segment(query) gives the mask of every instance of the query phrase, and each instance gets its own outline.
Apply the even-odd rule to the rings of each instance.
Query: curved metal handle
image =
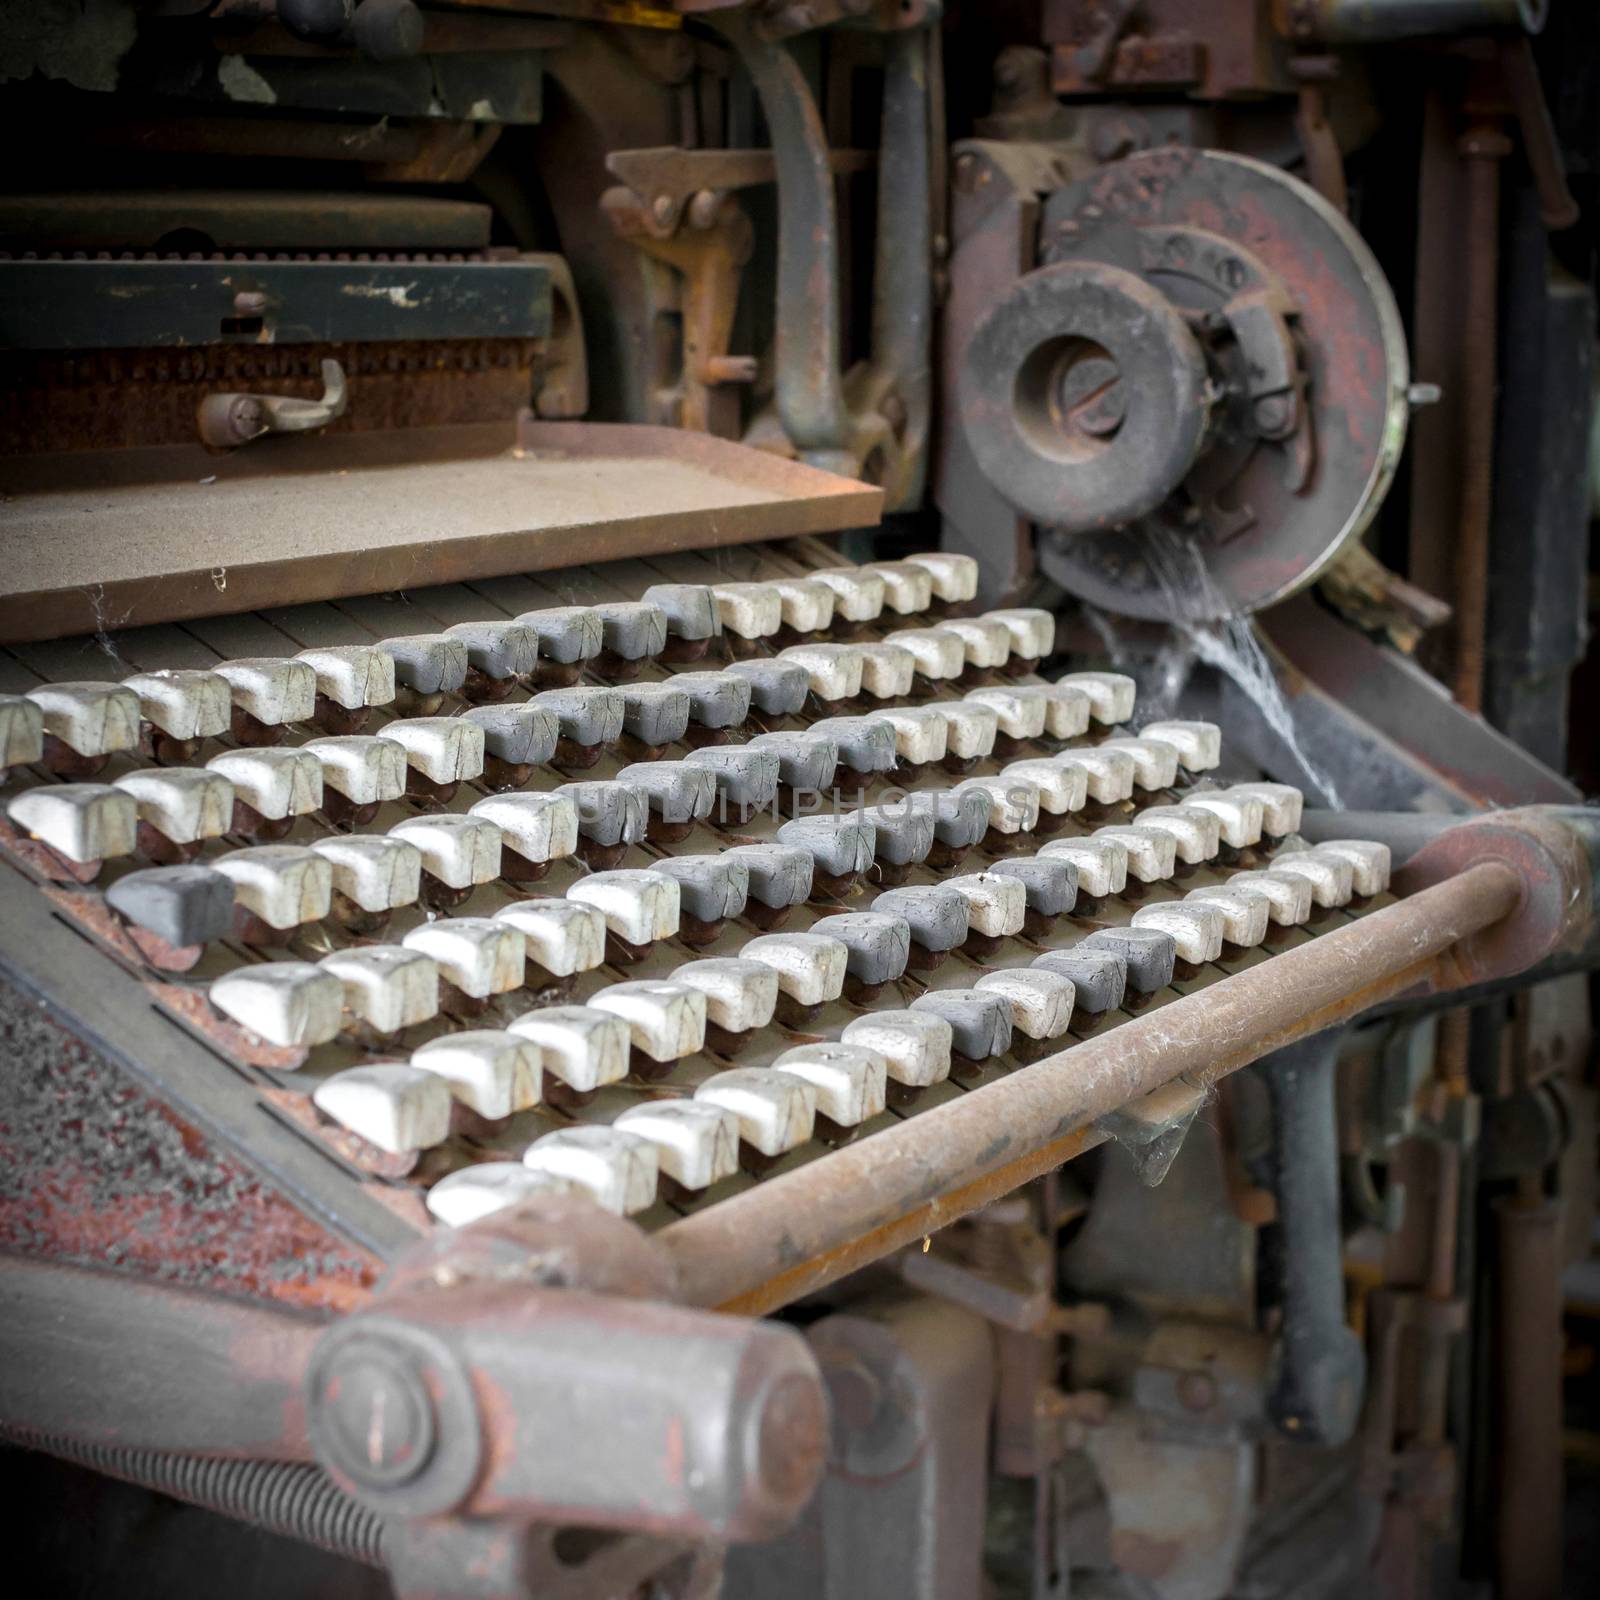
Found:
[[[338,361],[327,358],[320,363],[324,392],[320,399],[246,393],[226,393],[207,397],[198,407],[198,425],[202,442],[214,448],[234,448],[271,433],[296,433],[317,430],[343,415],[348,405],[347,379]]]

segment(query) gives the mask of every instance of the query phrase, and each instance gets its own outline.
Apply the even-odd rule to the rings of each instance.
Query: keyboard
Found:
[[[411,1231],[460,1225],[545,1194],[578,1192],[652,1230],[945,1102],[1346,923],[1389,900],[1387,848],[1357,839],[1308,846],[1297,837],[1302,796],[1286,784],[1220,780],[1222,735],[1214,724],[1142,718],[1132,678],[1110,671],[1059,671],[1052,614],[1035,609],[976,610],[976,564],[947,552],[854,566],[809,537],[281,609],[13,649],[0,665],[0,845],[6,901],[74,929],[172,1034],[200,1047],[246,1147],[269,1124],[316,1159],[293,1163],[292,1184],[334,1216],[338,1186],[353,1185]],[[141,1065],[160,1082],[163,1050]]]

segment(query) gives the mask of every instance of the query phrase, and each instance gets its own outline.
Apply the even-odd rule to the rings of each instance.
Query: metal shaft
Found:
[[[1458,981],[1437,962],[1454,944],[1508,916],[1522,892],[1517,873],[1499,862],[1483,862],[1341,929],[1151,1012],[963,1097],[666,1227],[657,1237],[673,1258],[687,1303],[755,1313],[784,1304],[961,1216],[1069,1159],[1094,1142],[1094,1120],[1184,1074],[1204,1086],[1271,1051],[1405,990]]]

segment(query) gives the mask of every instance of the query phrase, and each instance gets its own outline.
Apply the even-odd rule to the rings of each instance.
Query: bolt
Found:
[[[1141,126],[1128,117],[1113,117],[1097,121],[1090,134],[1090,151],[1098,161],[1106,162],[1116,160],[1144,147],[1147,142]]]
[[[671,222],[674,211],[674,203],[670,195],[663,193],[657,195],[653,200],[651,208],[652,216],[658,224],[664,226]]]
[[[243,316],[260,316],[267,310],[268,302],[266,294],[258,291],[240,290],[233,297],[233,308],[236,315]]]
[[[1253,415],[1256,426],[1263,433],[1274,434],[1286,427],[1290,420],[1290,405],[1288,396],[1281,394],[1271,394],[1258,397],[1253,404]]]
[[[350,1341],[330,1362],[320,1381],[322,1431],[337,1468],[364,1488],[390,1488],[410,1481],[424,1471],[436,1442],[436,1419],[427,1388],[405,1353],[370,1337]]]
[[[722,195],[710,189],[700,189],[692,196],[687,209],[687,219],[692,229],[705,232],[715,225],[722,206]]]
[[[1441,387],[1435,383],[1418,381],[1408,385],[1406,397],[1410,408],[1417,409],[1437,404],[1442,396]]]

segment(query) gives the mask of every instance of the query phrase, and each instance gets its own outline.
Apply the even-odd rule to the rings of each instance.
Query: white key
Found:
[[[899,700],[910,694],[916,669],[916,659],[908,649],[885,641],[861,643],[852,647],[859,653],[862,664],[860,690],[877,699],[891,701]]]
[[[349,1069],[321,1082],[311,1096],[318,1109],[366,1141],[390,1153],[402,1155],[444,1144],[450,1133],[451,1095],[441,1079],[403,1063],[387,1062]]]
[[[598,909],[569,899],[536,898],[507,905],[496,912],[494,917],[515,927],[524,935],[527,960],[538,964],[555,977],[567,977],[599,966],[604,962],[606,926],[604,918]]]
[[[1123,840],[1098,834],[1093,837],[1050,841],[1038,850],[1039,857],[1067,860],[1077,868],[1079,892],[1084,896],[1097,899],[1121,893],[1125,887],[1129,860],[1128,846]]]
[[[908,1087],[926,1087],[949,1077],[954,1032],[949,1021],[926,1011],[873,1011],[851,1021],[842,1032],[842,1041],[871,1051],[885,1060],[887,1077]]]
[[[1391,872],[1391,852],[1387,845],[1372,841],[1350,840],[1336,840],[1319,843],[1312,853],[1348,862],[1352,869],[1354,894],[1365,897],[1381,894],[1389,887]]]
[[[1044,705],[1044,732],[1054,739],[1076,738],[1087,731],[1091,716],[1090,698],[1079,689],[1052,683],[1012,685],[1013,692],[1024,698],[1042,701]]]
[[[503,836],[503,844],[530,861],[538,863],[564,858],[576,853],[579,822],[577,806],[570,796],[556,793],[494,794],[469,807],[468,815],[486,820],[498,828]]]
[[[988,973],[973,985],[977,991],[1000,994],[1010,1004],[1013,1028],[1030,1038],[1039,1040],[1056,1038],[1065,1033],[1071,1019],[1075,998],[1075,986],[1068,977],[1045,969],[1028,967]]]
[[[942,760],[946,754],[949,725],[942,713],[929,707],[886,706],[871,713],[874,718],[889,722],[895,731],[896,752],[901,761],[914,766]]]
[[[772,1021],[778,992],[778,974],[775,969],[757,960],[740,957],[702,959],[674,968],[671,981],[696,989],[705,996],[707,1021],[729,1032],[742,1033],[763,1027]]]
[[[1224,937],[1231,944],[1247,948],[1259,945],[1266,935],[1271,905],[1265,896],[1249,887],[1212,886],[1194,889],[1185,896],[1185,903],[1214,906],[1222,913]]]
[[[1209,811],[1219,819],[1222,842],[1234,848],[1245,848],[1260,842],[1264,824],[1264,808],[1260,799],[1225,790],[1199,792],[1188,795],[1184,803],[1188,808]]]
[[[885,580],[885,605],[892,611],[904,615],[926,611],[933,601],[933,578],[930,572],[909,562],[888,561],[865,564],[863,571],[875,573]]]
[[[778,659],[801,667],[807,674],[811,692],[821,700],[829,702],[853,697],[861,691],[865,663],[861,647],[847,644],[809,643],[790,647],[779,652]]]
[[[406,840],[386,835],[333,835],[314,841],[310,848],[330,864],[333,888],[367,913],[380,914],[416,903],[420,892],[422,857],[420,851]]]
[[[1059,765],[1076,767],[1084,774],[1086,797],[1102,804],[1117,803],[1132,796],[1136,772],[1135,761],[1130,753],[1120,750],[1106,750],[1103,746],[1067,752],[1053,758]]]
[[[309,741],[302,748],[316,758],[321,768],[324,785],[342,795],[354,805],[370,805],[395,799],[405,793],[407,762],[405,748],[385,738],[367,735],[329,736]]]
[[[38,704],[22,695],[0,694],[0,772],[9,767],[32,764],[41,758],[43,751],[43,712]]]
[[[608,931],[629,945],[643,945],[675,936],[680,926],[681,904],[679,885],[673,877],[646,869],[621,869],[591,874],[570,885],[566,897],[596,908],[604,918]]]
[[[320,960],[319,965],[339,978],[343,988],[345,1009],[355,1018],[381,1033],[391,1033],[429,1020],[438,1014],[439,972],[432,959],[420,952],[399,945],[367,945],[336,951]]]
[[[232,702],[229,683],[217,673],[203,670],[168,670],[129,676],[122,684],[138,696],[143,719],[175,739],[186,740],[213,738],[228,731],[231,722]]]
[[[351,710],[392,704],[396,693],[395,667],[393,657],[376,645],[354,645],[306,649],[298,652],[296,659],[307,663],[315,672],[317,692],[338,706]]]
[[[1025,780],[1000,776],[968,779],[956,786],[957,792],[981,791],[989,796],[990,808],[989,827],[1005,834],[1032,832],[1037,825],[1041,804],[1041,793],[1037,785]]]
[[[841,941],[825,935],[797,932],[762,935],[751,940],[740,951],[740,958],[757,962],[776,971],[780,991],[802,1006],[817,1006],[836,999],[841,995],[848,962],[848,947]]]
[[[1221,731],[1214,723],[1195,721],[1163,721],[1146,725],[1141,731],[1141,737],[1169,743],[1178,750],[1180,763],[1187,772],[1196,773],[1213,769],[1219,764],[1221,756]]]
[[[699,1191],[736,1174],[738,1167],[739,1124],[733,1113],[703,1101],[685,1099],[654,1101],[632,1107],[616,1118],[613,1127],[650,1143],[655,1148],[659,1170],[688,1190]]]
[[[936,625],[935,631],[952,634],[961,640],[966,665],[978,669],[1002,668],[1010,658],[1011,634],[1003,621],[980,617],[948,619]]]
[[[208,992],[212,1004],[239,1025],[272,1044],[288,1048],[309,1048],[333,1040],[341,1029],[343,1013],[343,987],[337,976],[309,962],[267,962],[238,969],[211,981]]]
[[[820,631],[832,625],[835,608],[834,590],[827,584],[812,578],[784,578],[772,580],[772,586],[779,594],[782,623],[797,632],[806,633]]]
[[[1297,831],[1301,823],[1303,800],[1302,792],[1291,785],[1263,782],[1236,784],[1224,792],[1235,797],[1259,800],[1263,807],[1263,830],[1277,838],[1285,837]]]
[[[454,1098],[488,1119],[497,1120],[540,1104],[542,1096],[541,1048],[532,1040],[508,1031],[481,1029],[443,1035],[418,1047],[411,1055],[411,1064],[443,1078]]]
[[[614,984],[596,991],[586,1002],[590,1007],[618,1016],[629,1025],[631,1044],[656,1062],[672,1062],[697,1053],[704,1047],[707,1008],[705,995],[696,988],[670,981],[641,980]]]
[[[1050,758],[1037,758],[1014,762],[1001,769],[1000,777],[1008,779],[1016,779],[1036,787],[1040,796],[1040,810],[1053,815],[1063,815],[1082,810],[1087,800],[1087,772],[1079,765]]]
[[[323,806],[323,769],[314,753],[297,747],[260,747],[226,751],[208,760],[206,767],[231,783],[235,796],[254,809],[265,820],[272,821],[308,814]]]
[[[1128,737],[1107,740],[1097,747],[1098,751],[1124,753],[1133,759],[1135,781],[1140,788],[1149,791],[1171,790],[1177,780],[1179,756],[1175,745],[1158,740]]]
[[[816,1043],[797,1046],[778,1055],[771,1070],[800,1078],[816,1090],[816,1111],[842,1127],[855,1127],[881,1113],[886,1107],[887,1065],[883,1057],[860,1043]]]
[[[985,873],[977,873],[941,879],[942,886],[957,891],[967,904],[969,929],[991,937],[1011,937],[1021,932],[1026,914],[1026,884],[1020,879]]]
[[[39,786],[15,796],[7,804],[8,817],[19,830],[43,842],[69,861],[85,863],[132,854],[135,847],[138,812],[134,796],[111,785],[75,783]]]
[[[1010,632],[1012,653],[1029,660],[1040,660],[1050,655],[1054,648],[1056,626],[1054,614],[1039,608],[1008,608],[984,613],[987,619],[1001,621]]]
[[[276,726],[309,721],[314,715],[318,676],[311,663],[292,657],[244,658],[220,663],[213,670],[229,684],[232,703],[265,725]]]
[[[915,554],[905,558],[908,564],[922,568],[928,572],[932,581],[933,594],[941,600],[953,603],[962,603],[973,600],[977,593],[979,570],[977,561],[969,556],[943,551]]]
[[[1112,840],[1121,844],[1127,852],[1127,872],[1141,882],[1147,883],[1167,881],[1172,877],[1177,857],[1177,841],[1172,833],[1155,827],[1131,825],[1112,825],[1095,830],[1092,838]]]
[[[141,708],[137,694],[121,685],[95,682],[49,683],[27,693],[27,698],[40,709],[44,729],[80,755],[90,758],[136,748],[140,737]]]
[[[585,1125],[557,1130],[536,1141],[524,1152],[523,1163],[529,1170],[563,1178],[583,1189],[600,1207],[617,1215],[628,1215],[647,1209],[655,1200],[658,1176],[656,1148],[650,1141],[614,1127]]]
[[[1221,820],[1211,811],[1186,804],[1150,807],[1135,814],[1134,825],[1153,828],[1171,835],[1176,845],[1178,859],[1188,864],[1197,864],[1214,859],[1220,846]]]
[[[1007,688],[981,688],[969,692],[966,698],[995,710],[1000,731],[1019,741],[1038,739],[1044,732],[1048,704],[1041,698]]]
[[[1133,714],[1137,687],[1134,679],[1124,674],[1099,671],[1084,671],[1065,675],[1057,681],[1063,685],[1079,689],[1089,696],[1094,720],[1104,726],[1125,723]]]
[[[822,570],[809,575],[828,585],[835,595],[836,616],[849,622],[869,622],[877,619],[883,610],[887,586],[883,576],[854,566]]]
[[[921,629],[902,629],[888,635],[887,642],[910,652],[915,660],[917,672],[932,682],[956,678],[965,667],[966,651],[963,641],[956,635],[933,628]]]
[[[433,782],[442,784],[476,779],[483,774],[485,755],[485,734],[482,725],[465,718],[451,717],[421,717],[393,720],[383,727],[382,736],[404,747],[408,765]]]
[[[542,1195],[575,1193],[577,1188],[570,1181],[547,1173],[531,1171],[515,1161],[488,1161],[451,1172],[430,1187],[425,1198],[428,1209],[437,1221],[448,1227],[461,1227]]]
[[[511,925],[493,918],[469,917],[445,917],[410,930],[402,939],[406,948],[423,952],[436,962],[441,976],[467,996],[482,999],[522,987],[525,975],[525,946],[521,932]]]
[[[1224,913],[1218,906],[1186,902],[1170,902],[1142,907],[1134,913],[1131,922],[1133,927],[1149,927],[1172,935],[1179,958],[1197,965],[1214,961],[1220,956],[1224,930]]]
[[[723,627],[728,632],[745,639],[766,638],[777,632],[782,622],[782,599],[774,584],[763,582],[740,582],[710,585]]]
[[[231,828],[234,794],[232,784],[221,774],[205,768],[149,768],[125,775],[114,782],[116,787],[133,796],[141,819],[174,843],[188,844],[223,835]]]
[[[764,1068],[743,1068],[717,1074],[696,1088],[695,1100],[728,1110],[737,1120],[741,1139],[766,1156],[778,1156],[810,1140],[814,1129],[817,1095],[815,1088],[802,1078]]]
[[[389,834],[415,846],[420,852],[425,870],[445,885],[459,889],[494,881],[500,874],[502,838],[499,828],[483,817],[453,813],[443,813],[405,819],[391,828]]]
[[[1309,878],[1266,870],[1235,873],[1228,880],[1229,887],[1244,887],[1259,891],[1269,900],[1271,921],[1282,926],[1298,926],[1310,918],[1313,896],[1313,886]]]
[[[625,1078],[629,1069],[630,1031],[627,1022],[619,1016],[585,1006],[573,1005],[540,1008],[522,1014],[509,1024],[509,1030],[538,1044],[544,1071],[576,1091],[586,1092]]]
[[[1326,909],[1345,906],[1354,895],[1354,868],[1350,862],[1334,856],[1324,856],[1308,850],[1295,851],[1282,850],[1272,860],[1272,872],[1304,878],[1311,886],[1314,903]]]
[[[235,851],[208,863],[233,881],[236,902],[274,929],[285,930],[322,920],[330,911],[332,883],[331,863],[309,848],[269,844]]]
[[[992,707],[970,699],[934,702],[928,707],[944,716],[948,724],[947,753],[962,760],[982,759],[991,755],[999,729],[999,715]]]

